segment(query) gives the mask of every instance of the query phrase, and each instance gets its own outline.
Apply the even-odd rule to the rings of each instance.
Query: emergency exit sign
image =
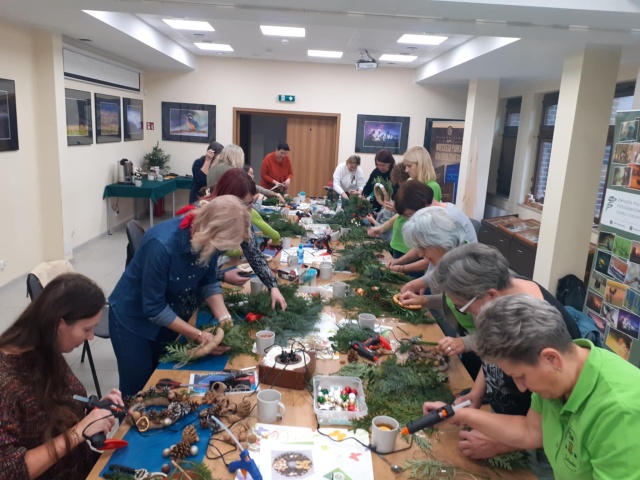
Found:
[[[282,95],[278,95],[278,101],[281,102],[295,102],[295,95],[286,95],[280,94]]]

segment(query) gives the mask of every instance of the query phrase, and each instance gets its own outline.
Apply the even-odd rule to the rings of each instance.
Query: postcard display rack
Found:
[[[507,258],[510,268],[520,275],[531,278],[533,275],[540,225],[536,220],[524,220],[512,215],[482,220],[478,237],[478,241],[485,244],[494,246]]]
[[[640,111],[622,111],[617,113],[613,147],[598,236],[598,241],[590,276],[584,310],[595,322],[603,337],[603,346],[635,365],[640,366],[640,183]]]

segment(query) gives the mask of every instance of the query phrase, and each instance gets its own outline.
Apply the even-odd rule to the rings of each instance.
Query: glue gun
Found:
[[[350,342],[350,347],[357,351],[358,354],[364,358],[373,361],[377,361],[378,357],[374,351],[381,347],[387,350],[392,350],[390,343],[383,337],[379,335],[375,335],[365,342],[355,341]]]
[[[117,419],[121,422],[126,418],[127,414],[123,407],[107,400],[100,400],[97,396],[93,395],[88,398],[77,395],[73,395],[73,399],[83,402],[87,404],[87,410],[102,409],[110,411],[116,419]],[[88,437],[82,432],[83,437],[88,440],[92,447],[101,450],[115,449],[128,445],[128,442],[115,439],[106,440],[106,435],[102,432],[100,432]]]
[[[246,477],[246,473],[250,474],[253,480],[262,480],[263,478],[256,465],[254,460],[250,456],[248,450],[243,450],[240,455],[240,460],[235,461],[231,462],[228,466],[228,471],[231,473],[235,473],[239,469],[245,473],[245,479]]]
[[[405,435],[408,434],[412,434],[420,430],[431,427],[453,416],[454,416],[456,410],[466,407],[471,404],[470,400],[467,400],[457,405],[446,405],[430,412],[426,415],[417,420],[410,422],[402,429],[401,434]]]

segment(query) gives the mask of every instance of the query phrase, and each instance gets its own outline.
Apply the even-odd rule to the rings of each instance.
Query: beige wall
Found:
[[[234,107],[294,111],[340,113],[339,161],[345,161],[354,151],[357,114],[410,116],[409,144],[423,144],[426,117],[463,118],[465,111],[467,88],[425,87],[414,84],[414,71],[407,69],[379,69],[375,71],[355,71],[354,67],[312,63],[293,63],[200,57],[196,71],[189,73],[145,73],[145,113],[148,121],[155,121],[155,132],[146,132],[149,139],[160,140],[162,145],[172,156],[172,171],[183,174],[189,172],[193,160],[204,153],[206,145],[161,141],[161,105],[162,101],[215,104],[217,108],[217,140],[224,144],[231,143],[233,129],[232,120]],[[296,94],[296,104],[277,103],[277,94]],[[363,168],[367,176],[374,167],[373,154],[363,156]],[[291,145],[293,155],[295,155],[295,145]]]

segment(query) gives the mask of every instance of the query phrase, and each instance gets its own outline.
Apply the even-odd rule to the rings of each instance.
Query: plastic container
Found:
[[[366,416],[368,411],[361,379],[355,377],[333,376],[322,376],[318,375],[313,377],[314,407],[318,422],[321,426],[326,425],[350,425],[352,420]],[[317,395],[318,389],[337,387],[343,388],[347,386],[357,391],[357,397],[356,404],[358,407],[358,411],[345,411],[321,410],[317,401]]]

